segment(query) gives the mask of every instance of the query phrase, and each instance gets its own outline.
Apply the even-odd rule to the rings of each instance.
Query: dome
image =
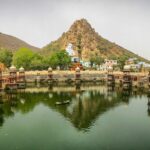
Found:
[[[109,66],[108,69],[108,71],[113,71],[113,67]]]
[[[24,72],[25,70],[22,66],[20,69],[19,67],[19,72]]]
[[[131,67],[129,65],[125,65],[124,67],[124,71],[130,71]]]
[[[78,66],[76,69],[76,72],[80,72],[80,68]]]
[[[16,71],[16,67],[13,65],[10,67],[10,71]]]
[[[52,71],[52,68],[50,67],[49,66],[48,71]]]

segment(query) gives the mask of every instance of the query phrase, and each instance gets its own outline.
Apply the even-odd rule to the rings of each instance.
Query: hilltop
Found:
[[[9,50],[13,52],[14,52],[20,48],[24,47],[27,48],[28,48],[34,51],[39,51],[40,49],[29,44],[13,36],[1,33],[0,34],[0,48],[8,49]]]
[[[13,36],[1,33],[0,34],[0,49],[4,48],[5,49],[12,50],[10,51],[14,52],[20,48],[25,47],[37,52],[43,55],[51,55],[52,53],[57,51],[66,49],[66,48],[69,43],[73,44],[73,49],[79,53],[81,58],[85,61],[89,61],[91,57],[96,57],[96,56],[105,58],[110,59],[114,59],[122,57],[120,56],[125,56],[129,58],[131,58],[135,57],[142,61],[149,62],[149,61],[143,58],[124,48],[104,38],[97,33],[88,22],[86,19],[81,19],[79,20],[78,20],[73,23],[68,31],[63,33],[62,36],[55,41],[51,42],[47,45],[43,47],[43,49],[38,48],[31,45],[27,43],[20,39]]]
[[[124,48],[104,38],[97,33],[88,22],[86,19],[83,19],[75,21],[68,31],[62,34],[62,35],[58,40],[54,41],[47,45],[43,48],[43,53],[48,54],[53,53],[51,52],[56,51],[62,49],[66,49],[66,48],[69,43],[73,44],[73,49],[79,52],[80,52],[82,59],[87,61],[88,60],[90,59],[91,55],[94,56],[99,56],[105,58],[117,58],[123,55],[129,57],[136,57],[141,60],[144,61],[148,61],[143,58]]]

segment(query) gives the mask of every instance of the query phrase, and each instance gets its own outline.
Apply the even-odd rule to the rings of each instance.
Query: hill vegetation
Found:
[[[89,61],[91,59],[91,55],[93,57],[110,58],[109,59],[113,58],[114,59],[118,59],[122,56],[129,58],[132,57],[136,57],[141,60],[144,61],[148,61],[143,58],[122,47],[114,43],[113,43],[102,37],[96,32],[95,31],[87,21],[86,19],[83,19],[75,21],[68,31],[62,34],[62,36],[57,40],[52,42],[43,48],[43,51],[46,55],[61,49],[65,49],[69,43],[72,43],[73,45],[73,49],[77,51],[78,51],[80,57],[85,61]]]
[[[62,36],[57,40],[52,42],[46,46],[42,49],[40,49],[30,45],[23,41],[15,37],[8,35],[0,33],[0,63],[3,63],[6,67],[10,67],[12,63],[18,68],[23,67],[27,70],[39,70],[46,69],[50,66],[54,68],[58,66],[62,69],[68,68],[71,64],[71,59],[68,54],[65,50],[69,43],[73,44],[73,49],[78,52],[78,56],[84,61],[90,61],[92,68],[93,64],[98,65],[102,64],[104,61],[104,59],[113,59],[118,60],[118,66],[122,69],[125,63],[128,58],[136,58],[140,61],[144,61],[149,63],[149,61],[135,54],[120,46],[105,39],[98,34],[85,19],[81,19],[73,23],[68,32],[62,34]]]
[[[29,44],[13,36],[8,35],[1,33],[0,34],[0,47],[1,49],[5,49],[9,50],[13,52],[17,51],[19,48],[25,47],[30,49],[34,51],[39,51],[40,49],[36,47],[32,46]]]

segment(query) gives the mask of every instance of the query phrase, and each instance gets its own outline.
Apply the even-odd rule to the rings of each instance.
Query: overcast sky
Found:
[[[53,41],[60,37],[63,32],[67,31],[73,22],[78,19],[84,18],[88,20],[89,22],[101,36],[126,48],[136,53],[149,59],[150,61],[150,0],[0,0],[0,32],[15,36],[35,46],[39,47],[43,47],[51,41]]]

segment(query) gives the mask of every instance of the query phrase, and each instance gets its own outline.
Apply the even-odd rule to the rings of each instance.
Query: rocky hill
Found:
[[[89,60],[91,56],[100,56],[104,58],[119,57],[123,55],[125,55],[128,57],[136,57],[142,60],[144,60],[144,59],[131,52],[124,48],[114,43],[113,43],[102,37],[95,31],[87,21],[86,19],[83,19],[75,21],[68,31],[62,34],[62,36],[57,40],[52,42],[43,48],[43,52],[47,54],[57,50],[63,49],[67,49],[66,48],[69,43],[73,44],[73,49],[78,51],[83,60]]]
[[[36,47],[32,46],[25,42],[15,37],[1,33],[0,34],[0,48],[8,49],[9,50],[13,52],[19,49],[20,48],[25,47],[30,49],[34,51],[39,51],[40,49]]]

